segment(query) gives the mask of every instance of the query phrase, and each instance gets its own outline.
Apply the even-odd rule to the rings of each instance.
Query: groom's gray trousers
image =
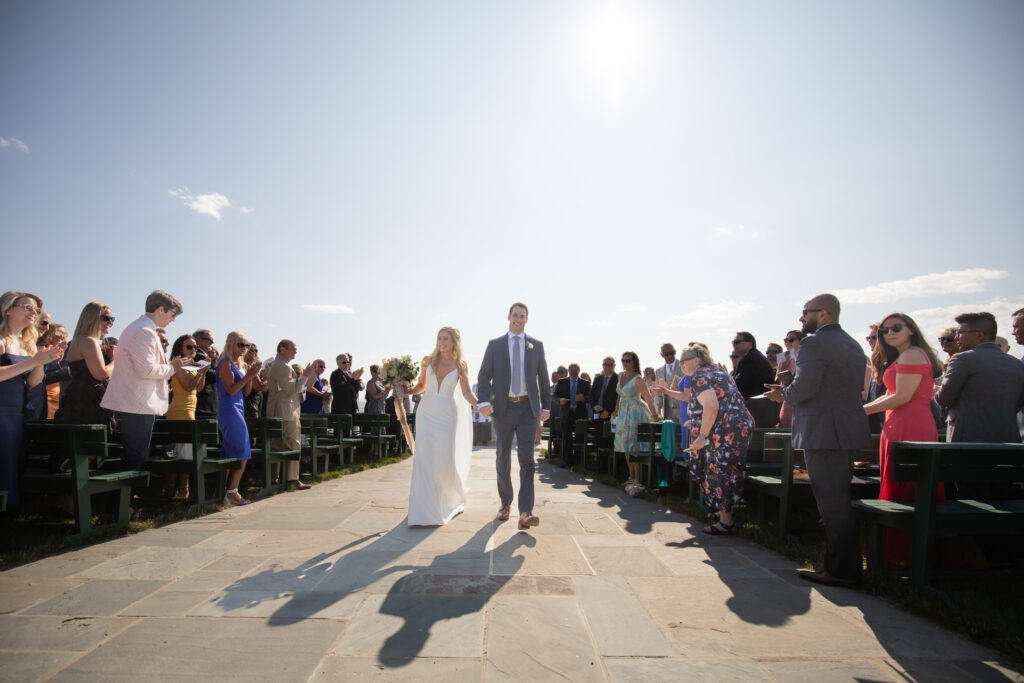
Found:
[[[511,447],[514,434],[518,443],[517,451],[520,469],[520,486],[518,498],[518,508],[520,513],[533,512],[534,500],[534,441],[537,422],[528,400],[508,404],[502,417],[494,416],[497,454],[496,458],[497,486],[502,506],[511,506],[514,494],[511,478]]]

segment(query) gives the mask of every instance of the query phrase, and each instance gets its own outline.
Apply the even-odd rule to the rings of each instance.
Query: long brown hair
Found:
[[[896,312],[884,316],[879,323],[880,327],[888,318],[896,318],[902,321],[911,332],[910,344],[922,350],[925,354],[931,366],[933,378],[942,375],[944,368],[931,347],[926,341],[915,321],[907,314]],[[884,334],[879,334],[873,351],[871,355],[871,363],[875,381],[881,385],[884,371],[897,360],[899,353],[897,349],[886,342]]]
[[[13,335],[14,331],[9,328],[8,314],[20,299],[28,298],[33,300],[37,309],[42,309],[42,300],[37,296],[28,292],[16,291],[7,291],[0,298],[0,334],[9,334]],[[37,324],[30,324],[20,332],[20,342],[23,349],[31,354],[35,354],[37,349],[37,341],[39,336]]]

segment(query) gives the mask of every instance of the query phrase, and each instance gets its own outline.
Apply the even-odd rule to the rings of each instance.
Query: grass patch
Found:
[[[181,499],[145,505],[144,509],[154,517],[146,521],[123,524],[109,523],[109,517],[102,513],[94,515],[93,524],[104,524],[86,538],[74,536],[73,520],[59,521],[56,517],[42,515],[33,511],[0,514],[0,570],[41,559],[74,549],[89,546],[223,510],[227,507],[222,505],[208,506],[203,509],[192,509]],[[412,456],[408,451],[403,454],[382,459],[359,461],[342,469],[304,478],[308,483],[317,484],[354,473],[398,463]],[[258,491],[259,487],[246,489],[251,493]]]

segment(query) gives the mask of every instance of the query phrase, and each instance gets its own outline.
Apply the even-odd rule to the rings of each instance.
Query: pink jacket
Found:
[[[118,341],[114,369],[100,405],[114,411],[147,415],[164,415],[168,407],[168,380],[175,372],[174,367],[168,364],[160,343],[154,322],[147,316],[143,315],[126,327]]]

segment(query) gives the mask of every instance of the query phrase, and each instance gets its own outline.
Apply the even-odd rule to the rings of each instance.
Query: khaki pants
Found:
[[[283,438],[276,438],[272,440],[272,447],[276,450],[301,450],[301,429],[299,420],[283,420]],[[291,461],[287,463],[285,481],[295,481],[299,479],[299,462],[295,461]]]

